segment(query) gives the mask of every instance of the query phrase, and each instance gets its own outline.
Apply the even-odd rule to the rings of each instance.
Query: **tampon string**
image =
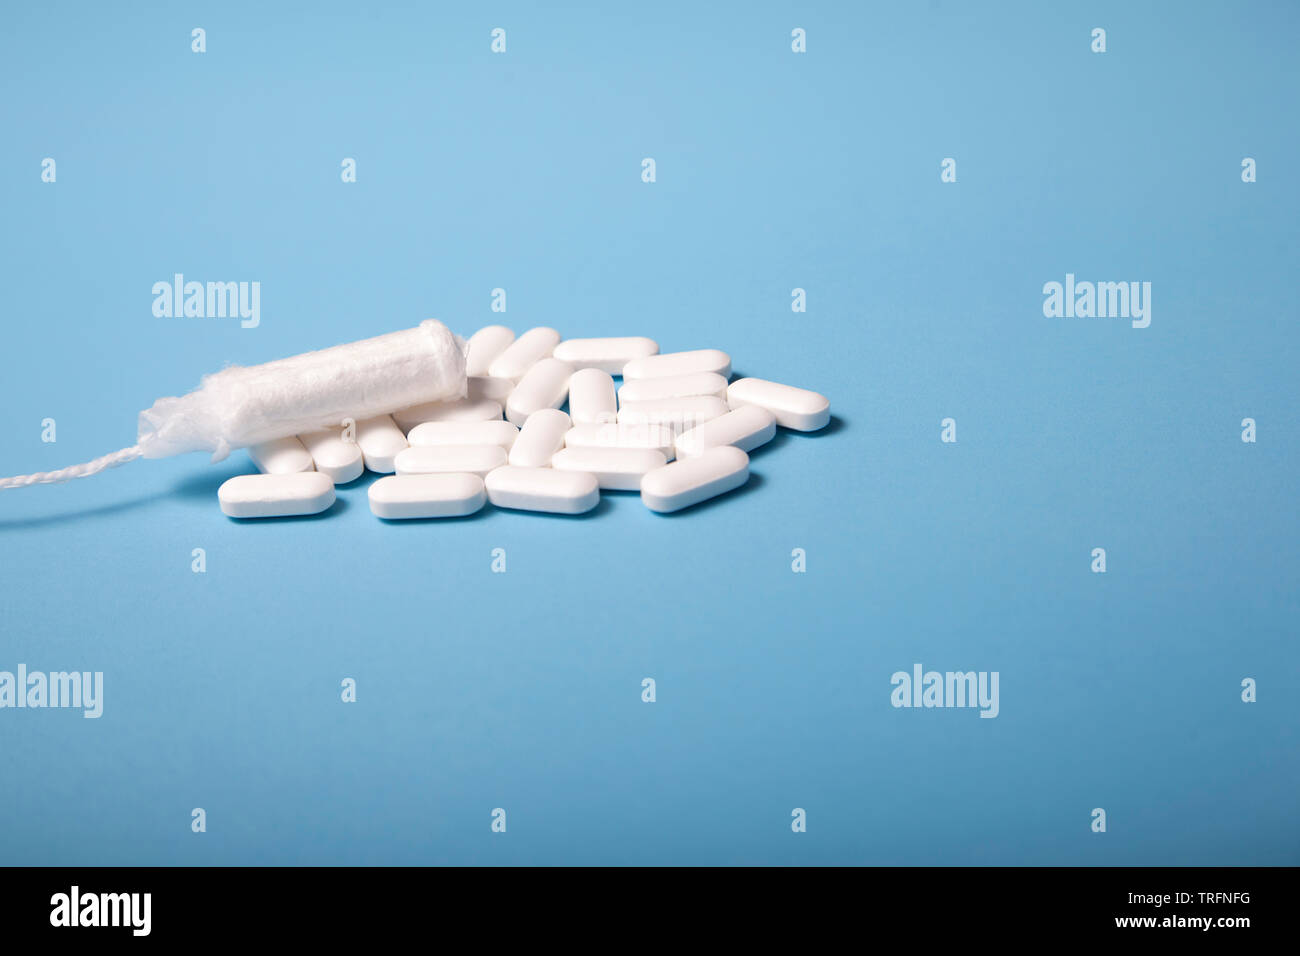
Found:
[[[88,477],[138,458],[160,458],[195,451],[208,451],[219,462],[235,449],[334,427],[351,418],[361,427],[388,413],[427,403],[457,399],[466,396],[464,343],[437,320],[426,320],[417,327],[249,367],[232,366],[204,377],[199,388],[183,396],[161,398],[137,417],[137,444],[87,462],[48,472],[0,478],[0,490]]]
[[[142,453],[138,444],[100,457],[84,463],[63,468],[58,470],[4,478],[0,478],[0,490],[45,483],[59,483],[96,474],[102,471],[122,465],[141,457]]]

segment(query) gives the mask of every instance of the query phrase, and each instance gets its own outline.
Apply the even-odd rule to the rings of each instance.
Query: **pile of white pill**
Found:
[[[473,515],[488,502],[500,508],[578,515],[596,507],[601,489],[639,491],[644,504],[655,512],[673,512],[740,487],[749,479],[749,451],[773,439],[778,426],[804,432],[822,429],[830,421],[829,400],[815,392],[754,377],[729,382],[732,359],[722,350],[706,349],[660,354],[656,341],[641,337],[563,339],[555,329],[538,326],[517,337],[511,329],[495,324],[477,331],[468,341],[466,355],[468,394],[464,399],[426,404],[331,429],[273,441],[248,449],[260,474],[232,477],[218,489],[222,512],[234,518],[275,517],[321,513],[335,502],[334,486],[355,480],[366,470],[386,475],[369,486],[370,510],[384,520]]]

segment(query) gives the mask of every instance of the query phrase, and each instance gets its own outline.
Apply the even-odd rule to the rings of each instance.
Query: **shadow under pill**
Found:
[[[775,434],[772,439],[765,443],[748,451],[751,460],[761,457],[766,454],[771,450],[783,447],[794,439],[789,431],[778,427]]]
[[[835,434],[847,428],[848,424],[846,420],[837,415],[831,414],[828,424],[821,429],[811,432],[796,432],[795,434],[812,438],[816,438]]]
[[[368,486],[371,478],[376,479],[386,476],[365,470],[362,473],[350,481],[342,483],[335,483],[336,492],[341,491],[346,491],[350,492],[355,489],[359,489]]]
[[[812,439],[837,433],[847,428],[847,422],[838,416],[832,415],[827,425],[820,429],[810,432],[803,432],[778,426],[773,439],[766,443],[753,449],[748,453],[751,458],[760,458],[770,450],[784,447],[793,442],[798,442],[805,439]]]
[[[251,473],[240,469],[223,469],[215,476],[210,471],[198,472],[174,484],[170,492],[170,496],[190,501],[203,500],[217,500],[218,490],[223,483],[231,478]]]

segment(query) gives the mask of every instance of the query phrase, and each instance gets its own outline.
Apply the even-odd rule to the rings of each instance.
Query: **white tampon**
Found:
[[[180,397],[161,398],[139,415],[137,444],[86,463],[54,471],[0,479],[0,489],[55,482],[88,476],[140,457],[161,458],[191,451],[210,451],[215,462],[224,459],[232,449],[336,426],[348,419],[361,421],[424,403],[459,398],[465,394],[465,359],[458,340],[441,322],[426,319],[418,327],[250,367],[232,366],[204,377],[199,389]]]

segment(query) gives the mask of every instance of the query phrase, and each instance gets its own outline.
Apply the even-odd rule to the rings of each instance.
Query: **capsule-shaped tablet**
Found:
[[[287,437],[253,445],[248,448],[249,455],[256,467],[264,474],[288,474],[311,471],[314,467],[312,456],[302,442],[297,437]]]
[[[383,473],[392,473],[395,469],[394,459],[399,452],[409,446],[406,437],[390,415],[383,415],[357,422],[355,428],[355,439],[362,452],[365,467],[372,472]]]
[[[485,421],[481,422],[428,422],[415,426],[406,437],[411,446],[461,445],[497,445],[507,450],[513,445],[519,433],[519,428],[505,421]]]
[[[529,416],[509,452],[508,460],[511,465],[526,467],[545,467],[549,465],[551,458],[564,444],[564,437],[571,425],[570,416],[556,409],[542,409]]]
[[[576,369],[596,368],[611,375],[619,375],[629,361],[658,353],[659,347],[654,340],[643,337],[612,337],[608,338],[585,338],[564,340],[554,347],[554,356],[570,364]]]
[[[744,406],[680,434],[675,441],[676,454],[679,459],[696,457],[709,448],[730,445],[747,452],[768,442],[775,436],[776,420],[772,413],[758,406]]]
[[[344,440],[339,427],[302,434],[299,438],[313,458],[317,471],[328,475],[335,484],[343,484],[354,480],[360,476],[364,469],[363,454],[355,441]]]
[[[488,400],[498,403],[504,408],[508,398],[516,385],[512,380],[487,376],[469,376],[467,380],[467,396],[470,401]]]
[[[478,330],[472,335],[466,345],[466,374],[470,376],[486,376],[490,365],[501,353],[515,341],[515,333],[509,328],[499,325],[491,325]]]
[[[521,427],[533,413],[546,408],[558,409],[566,400],[573,369],[566,363],[554,358],[544,358],[531,366],[520,380],[507,401],[506,412],[507,420]]]
[[[243,475],[230,478],[219,487],[218,494],[221,509],[227,516],[235,518],[258,518],[294,516],[316,514],[328,509],[336,500],[334,484],[327,474],[311,471],[306,472],[278,474]]]
[[[483,476],[492,470],[507,464],[507,451],[500,446],[493,444],[477,445],[424,445],[410,447],[398,453],[395,459],[395,467],[397,475],[449,473],[465,473]]]
[[[477,475],[462,473],[395,475],[378,479],[370,487],[368,493],[371,510],[378,517],[391,520],[456,517],[472,514],[480,510],[487,500],[483,479]]]
[[[655,355],[635,359],[626,364],[622,373],[625,382],[636,379],[676,376],[700,372],[710,372],[729,377],[731,369],[731,358],[727,353],[714,349],[695,350]]]
[[[664,513],[677,511],[742,486],[748,479],[749,456],[740,449],[727,445],[707,449],[697,457],[678,460],[646,474],[641,481],[641,498],[650,510]]]
[[[757,405],[773,413],[778,425],[798,431],[814,431],[826,426],[830,420],[829,400],[820,394],[809,390],[755,378],[741,378],[728,387],[728,402],[733,409],[749,405]]]
[[[512,343],[493,360],[487,370],[487,375],[519,381],[532,365],[544,358],[549,357],[560,340],[560,334],[550,327],[537,327],[527,331]]]
[[[574,372],[570,380],[568,400],[570,417],[575,425],[616,421],[617,403],[613,378],[606,372],[597,368],[584,368]]]
[[[498,402],[484,399],[476,400],[466,398],[451,401],[427,403],[395,412],[392,416],[400,428],[408,432],[417,425],[432,421],[468,421],[473,422],[499,420],[502,415],[502,407]]]
[[[662,452],[650,449],[599,447],[567,447],[555,453],[551,460],[551,467],[557,470],[582,472],[595,475],[600,489],[638,491],[642,476],[653,470],[665,466],[667,459]]]
[[[602,423],[593,425],[576,425],[564,435],[566,447],[603,447],[648,449],[658,451],[670,460],[673,456],[674,433],[670,428],[659,425]]]
[[[496,507],[567,514],[578,514],[591,510],[599,503],[599,487],[596,477],[588,473],[569,471],[557,471],[551,468],[525,467],[509,465],[490,472],[485,480],[488,498]]]
[[[684,375],[637,379],[625,383],[618,391],[618,399],[620,403],[644,401],[657,401],[696,396],[711,396],[726,400],[727,380],[721,375],[711,372],[698,372]]]
[[[691,396],[683,398],[640,402],[628,402],[621,405],[617,419],[620,424],[638,425],[661,425],[671,428],[675,435],[721,416],[728,411],[727,402],[713,396]]]

